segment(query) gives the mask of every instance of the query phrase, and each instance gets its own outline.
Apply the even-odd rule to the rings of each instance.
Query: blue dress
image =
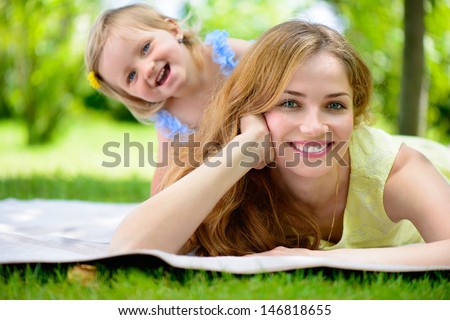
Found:
[[[226,31],[216,30],[207,35],[204,41],[206,45],[212,46],[213,51],[212,60],[220,66],[221,73],[226,76],[230,74],[238,62],[234,58],[235,54],[227,42],[228,34]],[[150,117],[150,121],[154,122],[156,128],[160,129],[161,131],[166,137],[171,139],[178,133],[182,135],[187,135],[195,132],[186,124],[184,124],[167,110],[161,109],[154,116]]]

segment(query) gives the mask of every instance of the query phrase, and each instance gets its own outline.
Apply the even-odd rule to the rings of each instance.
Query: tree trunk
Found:
[[[404,0],[404,30],[405,36],[403,56],[403,65],[400,101],[399,128],[399,133],[407,135],[416,135],[423,136],[426,129],[426,116],[428,100],[428,90],[425,78],[424,43],[423,45],[425,28],[424,25],[424,0]]]

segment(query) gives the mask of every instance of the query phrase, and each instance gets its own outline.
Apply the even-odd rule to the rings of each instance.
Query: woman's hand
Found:
[[[264,118],[262,115],[246,115],[241,118],[240,123],[240,129],[241,133],[238,137],[240,143],[241,143],[240,147],[244,155],[251,158],[250,164],[256,169],[262,169],[268,164],[274,161],[274,152],[268,127]]]
[[[320,251],[301,248],[289,248],[281,246],[280,246],[271,250],[263,252],[251,254],[246,256],[317,256],[318,252]]]
[[[357,264],[367,264],[390,265],[396,266],[400,265],[419,266],[430,266],[434,268],[444,266],[446,270],[450,265],[450,239],[427,243],[423,243],[394,247],[372,248],[348,248],[328,250],[312,250],[301,248],[295,248],[277,247],[269,251],[247,255],[251,256],[305,256],[321,258],[335,262],[339,262]]]

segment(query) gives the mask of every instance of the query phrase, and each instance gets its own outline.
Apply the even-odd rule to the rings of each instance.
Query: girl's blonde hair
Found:
[[[99,16],[91,29],[87,43],[85,53],[85,64],[90,75],[94,76],[98,83],[98,90],[108,96],[120,101],[128,107],[131,112],[137,119],[145,122],[146,119],[163,107],[164,102],[157,103],[153,103],[134,97],[119,89],[114,88],[107,83],[102,77],[98,70],[100,58],[105,44],[107,40],[112,33],[121,33],[125,35],[132,30],[142,30],[146,31],[156,29],[171,31],[173,25],[165,19],[176,20],[162,14],[149,5],[143,4],[133,4],[124,7],[108,10]],[[201,51],[201,42],[196,33],[192,29],[188,28],[182,31],[184,36],[183,42],[187,47],[191,53],[197,67],[201,68],[202,64]]]
[[[240,117],[248,114],[261,115],[274,107],[300,64],[313,55],[323,51],[333,54],[345,67],[353,91],[354,115],[355,124],[359,124],[367,117],[372,85],[370,71],[356,52],[339,33],[325,26],[301,21],[289,21],[276,26],[265,32],[244,55],[238,65],[211,102],[202,121],[198,135],[200,142],[200,148],[183,149],[181,156],[186,164],[188,156],[193,157],[189,163],[201,163],[232,140],[239,132]],[[270,173],[270,167],[259,170],[252,170],[239,180],[219,201],[188,242],[188,248],[195,251],[200,255],[242,255],[269,250],[279,246],[318,249],[321,237],[320,230],[312,215],[303,208],[298,203]],[[165,178],[164,184],[168,186],[193,170],[194,166],[178,167],[173,164]]]

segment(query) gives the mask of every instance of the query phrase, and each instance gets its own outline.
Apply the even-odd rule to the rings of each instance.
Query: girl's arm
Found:
[[[251,46],[252,42],[240,39],[233,38],[229,38],[228,41],[228,43],[235,54],[235,56],[236,60],[240,60],[241,57],[244,52]]]
[[[113,236],[109,249],[111,253],[122,252],[135,249],[156,249],[179,254],[184,245],[226,191],[233,185],[253,167],[255,167],[260,163],[251,163],[248,157],[249,151],[259,156],[254,158],[263,159],[264,152],[263,147],[249,147],[248,142],[262,142],[267,132],[265,125],[258,126],[256,122],[249,126],[244,125],[245,130],[237,136],[220,152],[206,161],[199,167],[184,177],[141,204],[130,213],[121,223]],[[248,165],[242,165],[244,161]]]
[[[151,193],[151,197],[160,191],[160,185],[163,178],[168,169],[169,163],[172,161],[171,157],[173,153],[171,149],[170,150],[171,144],[171,140],[167,138],[157,129],[157,139],[158,143],[157,148],[157,161],[158,165],[155,169],[152,180],[151,186],[151,190],[150,195]]]

